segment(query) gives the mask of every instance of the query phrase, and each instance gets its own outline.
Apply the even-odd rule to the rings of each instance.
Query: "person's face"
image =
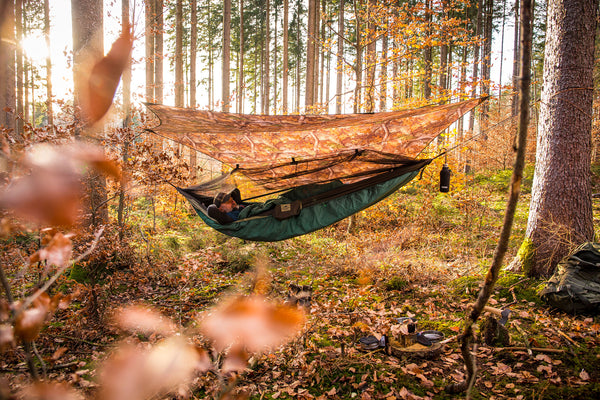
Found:
[[[218,208],[222,211],[226,213],[231,212],[237,205],[237,203],[231,198],[227,201],[222,203],[220,207]]]

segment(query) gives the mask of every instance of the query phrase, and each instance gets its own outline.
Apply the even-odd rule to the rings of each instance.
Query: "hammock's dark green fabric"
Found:
[[[370,206],[382,200],[412,180],[431,160],[415,160],[414,164],[389,171],[353,184],[343,184],[337,181],[319,185],[309,185],[293,189],[272,200],[247,206],[241,213],[241,219],[226,225],[222,225],[208,216],[206,207],[210,200],[185,189],[178,189],[190,202],[198,214],[207,225],[227,235],[249,240],[260,241],[278,241],[305,234],[326,227]],[[277,204],[290,203],[295,200],[301,200],[303,205],[299,215],[282,220],[277,219],[268,212]]]

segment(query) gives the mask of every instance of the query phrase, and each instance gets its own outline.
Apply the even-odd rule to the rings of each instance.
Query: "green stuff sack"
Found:
[[[540,294],[542,299],[551,306],[572,314],[584,313],[589,314],[600,314],[600,243],[587,242],[578,247],[572,254],[562,259],[557,266],[556,270]]]

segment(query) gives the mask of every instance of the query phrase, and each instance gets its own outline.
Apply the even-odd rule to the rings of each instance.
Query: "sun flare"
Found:
[[[29,36],[22,39],[21,46],[26,56],[31,59],[37,61],[44,61],[48,57],[50,53],[49,49],[46,44],[45,38],[41,36]]]

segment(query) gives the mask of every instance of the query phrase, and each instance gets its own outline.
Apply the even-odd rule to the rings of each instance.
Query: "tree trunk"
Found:
[[[591,195],[591,174],[590,170],[593,93],[593,75],[596,23],[598,0],[553,0],[548,3],[547,30],[545,47],[543,89],[541,97],[540,126],[537,140],[536,161],[526,236],[513,267],[519,267],[530,276],[547,276],[552,273],[557,262],[574,247],[584,241],[593,240],[594,234]]]
[[[432,46],[428,44],[425,44],[423,50],[424,75],[423,88],[424,99],[431,99],[432,68]],[[425,19],[426,23],[425,34],[425,40],[429,41],[431,34],[430,28],[432,20],[431,0],[426,0],[425,5]]]
[[[275,4],[274,11],[275,21],[274,21],[273,44],[273,80],[272,78],[273,84],[273,114],[277,115],[277,107],[278,93],[277,89],[278,85],[277,51],[277,43],[278,33],[277,29],[278,25],[278,10],[277,4]]]
[[[189,106],[192,108],[196,108],[197,104],[196,93],[197,82],[196,73],[197,45],[197,32],[198,28],[197,17],[197,0],[190,0],[191,13],[190,28],[190,47],[189,92]],[[191,151],[190,155],[194,157],[194,164],[193,168],[195,168],[195,151]],[[192,164],[192,158],[190,158],[190,167]]]
[[[51,128],[53,130],[54,121],[53,118],[52,95],[53,97],[52,88],[52,61],[51,56],[49,53],[46,59],[46,91],[47,99],[46,103],[48,124]],[[50,29],[49,6],[49,0],[44,0],[44,34],[47,48],[50,48]]]
[[[363,48],[361,34],[361,29],[362,29],[360,17],[360,12],[358,6],[358,1],[354,1],[353,5],[354,7],[356,41],[354,45],[356,53],[356,60],[354,65],[355,79],[356,83],[355,85],[354,94],[353,113],[358,113],[360,109],[361,101],[362,79],[362,70],[363,66],[362,62],[363,52]]]
[[[471,91],[471,97],[474,98],[477,96],[479,61],[480,47],[477,42],[474,47],[473,68],[473,77]],[[477,5],[476,28],[475,37],[477,41],[480,37],[482,26],[482,14],[483,0],[478,0]],[[469,133],[472,138],[474,134],[475,116],[475,111],[471,110],[469,118]],[[466,156],[464,170],[465,174],[471,172],[471,151],[468,149]]]
[[[308,30],[307,45],[306,70],[306,79],[305,102],[306,111],[310,112],[315,103],[315,84],[314,80],[315,74],[316,37],[317,33],[316,26],[316,22],[318,10],[318,0],[308,0],[308,21],[307,26]]]
[[[230,51],[231,43],[231,0],[224,0],[223,7],[223,36],[222,41],[223,45],[222,54],[222,99],[223,103],[222,108],[223,112],[230,112],[230,77],[231,49]]]
[[[289,0],[284,0],[283,5],[284,5],[283,26],[283,56],[282,79],[282,110],[283,114],[287,114],[288,110],[288,89],[289,63],[288,65],[289,54],[288,50],[289,44],[289,39],[288,35],[289,25],[288,19],[289,9]]]
[[[485,22],[483,51],[482,58],[482,93],[488,97],[490,94],[490,84],[491,62],[492,41],[493,25],[493,0],[486,0],[486,18]],[[483,131],[482,139],[487,140],[487,131],[489,123],[489,102],[485,102],[481,108],[481,127]]]
[[[382,54],[381,58],[380,87],[380,92],[379,111],[381,112],[386,111],[387,107],[387,97],[388,69],[388,36],[387,34],[382,37]]]
[[[339,8],[337,34],[337,51],[336,74],[336,114],[342,114],[343,92],[343,75],[344,39],[344,27],[345,29],[344,20],[344,16],[345,0],[340,0]]]
[[[155,48],[154,55],[154,85],[155,87],[154,92],[154,97],[156,103],[163,104],[163,59],[164,55],[163,51],[164,13],[164,9],[163,0],[155,0],[155,33],[154,44]]]
[[[466,99],[466,84],[467,62],[467,52],[468,54],[467,46],[462,46],[462,53],[460,73],[459,84],[459,95],[461,100]],[[464,116],[461,116],[458,121],[457,134],[457,141],[459,144],[463,143],[464,137]],[[464,158],[462,149],[462,145],[458,153],[458,162],[461,166]]]
[[[263,83],[262,110],[263,114],[267,115],[269,114],[270,94],[270,25],[270,0],[265,0],[265,28],[264,47],[263,70]]]
[[[15,124],[13,113],[16,105],[15,90],[15,54],[16,50],[15,46],[14,1],[10,0],[0,3],[2,19],[0,19],[0,81],[2,84],[0,87],[0,125],[10,129],[14,128]]]
[[[131,94],[131,62],[129,62],[123,73],[123,114],[124,112],[123,127],[125,132],[129,132],[131,118],[130,114]],[[121,181],[119,188],[119,197],[117,215],[117,221],[119,229],[119,238],[123,240],[124,234],[124,215],[126,194],[124,181]],[[129,20],[129,0],[122,0],[122,30],[124,33],[126,29],[132,29]],[[126,135],[123,141],[121,155],[122,162],[123,166],[126,165],[129,155],[129,135]]]
[[[374,112],[375,100],[375,94],[376,50],[376,41],[374,40],[375,34],[375,25],[373,20],[375,17],[376,0],[369,0],[368,3],[367,26],[367,30],[370,36],[369,41],[366,47],[366,66],[367,76],[365,98],[365,112],[370,113]]]
[[[104,55],[103,36],[103,7],[102,0],[71,0],[73,40],[73,66],[75,87],[74,85],[75,110],[79,109],[81,86],[84,82],[77,78],[84,63],[91,59],[99,59]],[[94,226],[108,222],[108,211],[106,205],[106,181],[104,176],[97,172],[91,172],[84,178],[87,194],[86,215],[83,220],[84,226]],[[86,128],[81,132],[82,139],[94,143],[100,142],[99,132]],[[81,121],[78,111],[75,111],[76,123]]]
[[[154,89],[154,44],[155,33],[154,30],[155,13],[154,6],[154,0],[145,0],[145,63],[146,81],[145,85],[146,91],[146,102],[155,102]]]
[[[513,49],[513,82],[513,87],[512,106],[511,108],[513,117],[517,115],[518,111],[518,99],[517,95],[518,81],[518,77],[520,73],[518,60],[520,56],[520,42],[519,35],[520,31],[519,26],[519,0],[515,0],[515,31]]]
[[[240,0],[240,15],[239,36],[240,34],[239,43],[239,52],[238,75],[238,82],[237,97],[238,103],[237,108],[237,112],[241,113],[243,112],[244,90],[244,35],[245,37],[244,28],[244,1]]]
[[[498,113],[502,112],[501,111],[502,105],[502,81],[503,63],[504,53],[503,55],[504,46],[505,30],[504,30],[506,19],[506,2],[503,2],[502,19],[501,35],[500,54],[499,76],[498,105]]]
[[[175,49],[175,80],[174,84],[175,92],[175,107],[184,107],[184,88],[183,65],[183,7],[182,0],[176,0],[176,11],[175,18],[176,22],[175,33],[176,38]]]
[[[325,60],[325,55],[326,51],[324,45],[326,43],[325,34],[325,23],[320,21],[321,17],[318,18],[320,25],[320,43],[319,48],[320,66],[316,81],[318,82],[317,88],[319,95],[319,102],[321,109],[325,103],[324,98],[324,91],[326,83]],[[321,9],[319,16],[326,16],[326,1],[320,1]]]
[[[15,133],[17,137],[22,137],[23,133],[23,123],[24,107],[23,103],[24,95],[24,84],[23,80],[24,74],[23,52],[21,46],[16,46],[16,86],[17,90],[16,99],[16,112],[17,116],[15,128]],[[23,36],[23,0],[15,0],[15,29],[17,43],[21,43]]]
[[[301,0],[297,0],[296,9],[297,16],[296,21],[296,25],[297,49],[298,47],[296,62],[296,77],[295,81],[296,95],[296,102],[295,100],[296,108],[295,110],[298,114],[300,111],[300,98],[301,86],[300,81],[301,61],[301,53],[299,49],[301,48],[301,41],[300,34],[301,27],[300,23],[301,5],[302,4]]]
[[[396,109],[396,108],[400,103],[400,98],[401,94],[399,76],[399,70],[401,70],[401,60],[399,56],[399,51],[398,38],[394,37],[392,44],[392,53],[393,57],[392,66],[392,76],[393,94],[392,109]]]

